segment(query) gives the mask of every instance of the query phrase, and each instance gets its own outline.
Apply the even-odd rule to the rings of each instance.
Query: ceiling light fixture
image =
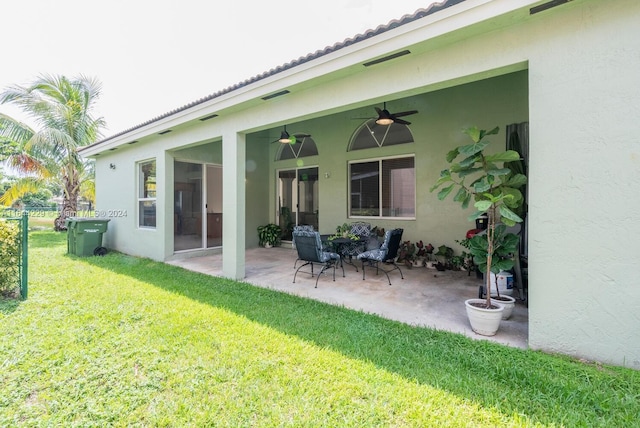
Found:
[[[278,140],[280,143],[287,144],[291,143],[292,141],[290,134],[286,131],[286,125],[285,125],[280,137]]]
[[[412,123],[402,119],[400,117],[406,116],[418,113],[418,111],[416,110],[407,111],[394,113],[390,113],[386,108],[386,102],[384,102],[382,110],[377,107],[375,108],[378,114],[378,118],[376,120],[376,124],[386,126],[396,123],[405,125],[409,125]]]
[[[386,108],[386,101],[384,104],[384,108],[381,110],[377,109],[379,114],[377,120],[376,118],[376,123],[379,125],[387,126],[392,124],[394,121],[389,112]]]

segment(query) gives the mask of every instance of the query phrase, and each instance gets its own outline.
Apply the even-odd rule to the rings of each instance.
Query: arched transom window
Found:
[[[390,125],[378,125],[374,119],[370,119],[361,125],[354,133],[347,150],[349,151],[380,147],[393,145],[410,143],[414,142],[412,134],[408,126],[403,124],[393,123]]]
[[[303,136],[305,137],[296,138],[294,143],[277,143],[281,145],[276,154],[276,160],[283,160],[294,159],[311,156],[318,155],[318,152],[316,144],[312,137],[308,136]]]

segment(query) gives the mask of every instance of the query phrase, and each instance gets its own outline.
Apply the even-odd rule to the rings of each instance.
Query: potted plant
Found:
[[[258,226],[257,230],[259,239],[259,245],[269,248],[280,244],[282,231],[279,225],[273,224],[268,224],[266,225]]]
[[[437,270],[442,271],[449,269],[450,271],[453,267],[451,262],[452,256],[453,258],[454,253],[452,248],[445,245],[438,246],[438,251],[434,255],[438,261],[436,268]]]
[[[413,262],[415,259],[415,255],[414,255],[416,248],[415,244],[414,244],[409,241],[403,241],[400,245],[398,250],[397,261],[399,263],[404,263],[407,267],[412,268],[413,266]]]
[[[413,263],[414,267],[424,267],[426,262],[427,252],[427,250],[422,240],[419,241],[415,243],[416,249],[415,258]]]
[[[328,237],[329,242],[339,238],[359,239],[359,237],[351,232],[351,225],[345,223],[342,225],[338,225],[336,228],[336,233]]]
[[[478,270],[477,270],[475,265],[473,261],[473,254],[465,250],[470,250],[470,245],[471,238],[468,237],[462,240],[456,240],[454,241],[464,248],[466,249],[461,252],[461,255],[464,259],[462,266],[463,270],[469,271],[469,275],[472,271],[476,271],[479,275],[478,278],[481,279],[483,278],[482,273]]]
[[[462,251],[460,255],[455,255],[451,257],[451,265],[453,270],[466,271],[467,271],[469,267],[468,260],[468,253],[464,251]]]
[[[431,192],[439,188],[438,199],[443,200],[455,190],[453,200],[466,209],[473,199],[476,210],[468,219],[472,222],[484,214],[488,215],[486,233],[474,236],[469,242],[469,250],[478,269],[485,273],[486,285],[486,299],[469,299],[465,303],[473,330],[478,334],[493,335],[497,332],[504,306],[491,300],[491,272],[498,273],[512,268],[514,263],[511,254],[515,253],[519,239],[517,235],[507,232],[507,227],[522,222],[522,218],[514,212],[523,205],[524,199],[520,190],[526,183],[526,176],[514,172],[503,164],[521,160],[517,151],[508,150],[490,154],[484,152],[490,142],[484,138],[498,133],[498,127],[488,131],[472,127],[462,131],[472,139],[470,144],[459,146],[449,152],[446,157],[449,167],[441,172],[439,179],[431,188]],[[480,320],[476,319],[476,312],[479,312]]]

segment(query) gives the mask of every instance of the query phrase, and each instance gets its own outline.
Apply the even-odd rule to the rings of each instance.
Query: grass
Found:
[[[189,272],[173,266],[111,252],[105,257],[80,258],[66,255],[66,235],[40,230],[30,235],[30,298],[22,302],[0,300],[0,426],[466,426],[639,426],[640,402],[640,372],[507,347],[454,334],[413,327],[366,314],[232,281]]]

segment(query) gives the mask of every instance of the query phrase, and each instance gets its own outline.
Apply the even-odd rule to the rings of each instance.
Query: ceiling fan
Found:
[[[412,123],[405,120],[398,118],[410,115],[418,113],[418,111],[416,110],[407,111],[395,113],[391,113],[387,110],[386,106],[386,102],[384,102],[382,110],[377,107],[374,108],[378,114],[378,118],[376,120],[376,124],[387,126],[393,123],[397,123],[406,125],[410,125]]]
[[[283,130],[279,139],[272,141],[271,143],[279,142],[285,144],[295,144],[298,140],[302,138],[311,137],[311,135],[310,134],[298,133],[292,135],[288,133],[286,129],[286,125],[285,125]]]

